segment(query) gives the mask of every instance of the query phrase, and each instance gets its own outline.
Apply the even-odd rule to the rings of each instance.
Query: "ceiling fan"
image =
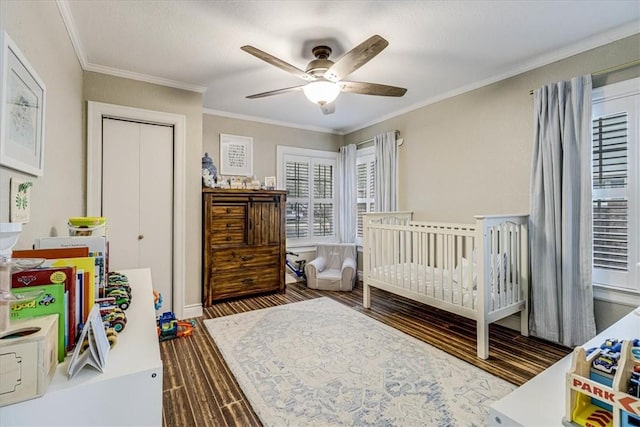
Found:
[[[319,105],[324,114],[331,114],[336,110],[333,102],[341,92],[369,95],[400,97],[406,93],[407,89],[399,87],[373,83],[348,81],[342,80],[369,61],[388,46],[388,41],[378,35],[374,35],[369,38],[345,54],[335,62],[329,59],[332,49],[327,46],[317,46],[312,49],[315,59],[310,62],[304,71],[274,56],[252,46],[247,45],[241,47],[242,50],[264,61],[309,82],[302,85],[269,91],[247,96],[248,100],[302,90],[309,100]]]

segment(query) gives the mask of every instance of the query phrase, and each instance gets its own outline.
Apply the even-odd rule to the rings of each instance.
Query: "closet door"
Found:
[[[150,267],[154,289],[161,292],[164,301],[161,311],[172,311],[173,271],[172,258],[173,208],[173,127],[103,118],[103,184],[102,215],[107,217],[110,249],[109,270]]]

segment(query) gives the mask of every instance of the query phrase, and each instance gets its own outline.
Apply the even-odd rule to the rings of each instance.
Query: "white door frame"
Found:
[[[185,186],[186,116],[117,105],[88,101],[87,120],[87,173],[86,190],[87,200],[86,211],[88,216],[101,216],[102,186],[102,117],[118,118],[150,123],[156,123],[174,126],[173,177],[174,187],[173,220],[173,309],[177,319],[182,319],[184,314],[185,254]]]

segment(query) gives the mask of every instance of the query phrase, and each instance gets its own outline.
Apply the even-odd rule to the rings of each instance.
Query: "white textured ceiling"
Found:
[[[59,4],[84,68],[187,88],[204,90],[204,108],[227,115],[341,133],[357,129],[385,118],[425,105],[434,100],[471,89],[565,57],[640,31],[640,1],[367,1],[174,1],[60,0]],[[303,84],[301,80],[240,50],[243,45],[252,45],[303,69],[312,58],[311,47],[321,43],[333,47],[333,60],[374,34],[379,34],[389,41],[389,46],[364,66],[350,75],[348,79],[405,87],[409,90],[402,99],[342,93],[337,100],[335,114],[324,115],[299,92],[249,100],[246,95]]]

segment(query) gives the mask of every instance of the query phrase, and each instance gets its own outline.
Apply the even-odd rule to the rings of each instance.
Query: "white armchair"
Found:
[[[354,244],[318,244],[317,249],[316,258],[305,265],[305,272],[307,279],[307,287],[311,289],[333,290],[340,291],[351,291],[355,283],[357,271],[356,256],[356,248]]]

